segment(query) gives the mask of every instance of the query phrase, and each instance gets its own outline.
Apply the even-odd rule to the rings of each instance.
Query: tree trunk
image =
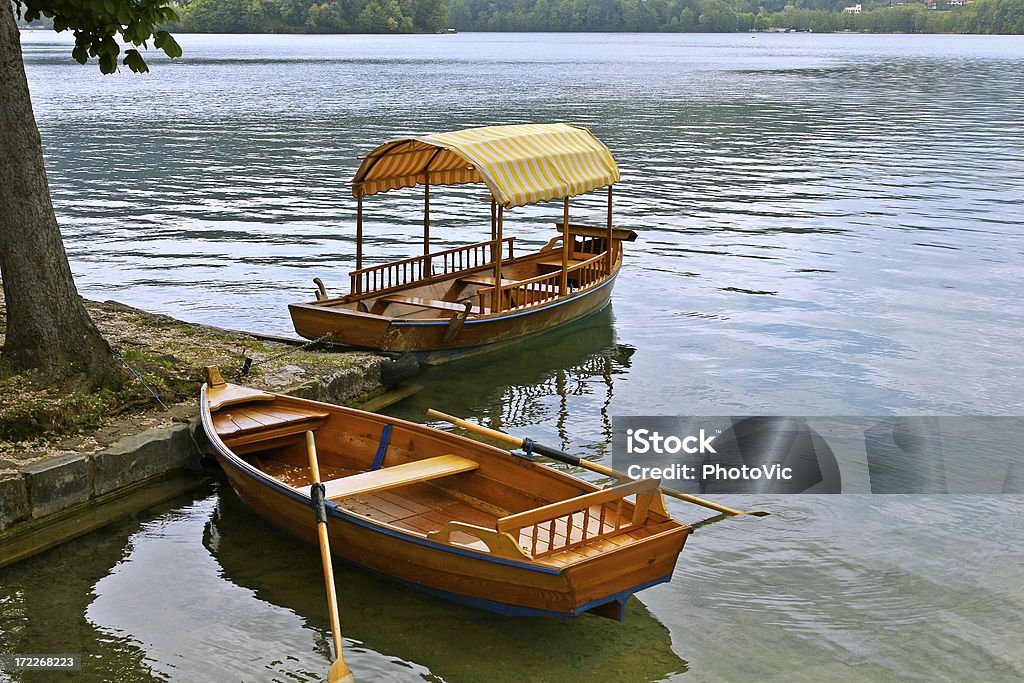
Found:
[[[44,164],[40,138],[34,116],[21,52],[20,37],[9,0],[0,0],[0,271],[6,303],[7,327],[2,356],[8,368],[21,372],[29,371],[39,380],[54,383],[73,379],[76,385],[100,387],[121,373],[110,353],[110,349],[90,318],[76,289],[52,205]]]

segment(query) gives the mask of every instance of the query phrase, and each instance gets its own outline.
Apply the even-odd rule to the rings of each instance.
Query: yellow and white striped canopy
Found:
[[[484,182],[499,204],[507,208],[581,194],[619,181],[619,170],[609,150],[588,129],[561,123],[493,126],[422,136],[395,139],[385,143],[364,157],[353,181],[353,194],[358,197],[421,184],[444,185]]]

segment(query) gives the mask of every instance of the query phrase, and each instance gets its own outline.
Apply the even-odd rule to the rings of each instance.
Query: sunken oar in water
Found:
[[[318,533],[330,613],[332,635],[337,658],[332,664],[328,673],[328,683],[355,683],[355,679],[345,662],[343,656],[340,623],[327,528],[327,517],[325,503],[325,489],[320,479],[314,435],[312,431],[306,431],[307,449],[312,476],[311,497],[316,514]]]
[[[432,409],[428,409],[427,416],[446,421],[463,428],[527,450],[568,464],[585,468],[604,475],[622,480],[631,479],[626,473],[577,457],[554,448],[537,443],[531,440],[517,437],[463,420]],[[687,502],[695,504],[729,515],[765,516],[771,513],[761,511],[749,512],[732,508],[662,486],[658,489],[665,495]]]

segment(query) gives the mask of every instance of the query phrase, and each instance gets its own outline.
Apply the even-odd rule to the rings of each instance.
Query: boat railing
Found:
[[[563,296],[562,285],[562,272],[559,270],[552,273],[541,275],[526,279],[514,281],[510,284],[502,284],[500,300],[497,286],[482,289],[478,291],[481,310],[488,305],[492,312],[524,309],[544,304],[558,299]],[[586,260],[570,265],[566,270],[567,294],[587,288],[604,280],[609,273],[606,253],[602,252]]]
[[[644,527],[655,496],[659,496],[660,479],[644,479],[621,484],[573,498],[497,519],[495,530],[498,534],[509,534],[536,559],[615,535],[626,533]],[[631,511],[626,508],[625,497],[636,493],[636,500]]]
[[[363,295],[371,293],[381,293],[417,284],[426,284],[432,281],[446,278],[458,273],[493,266],[497,252],[506,252],[502,259],[512,259],[514,255],[513,245],[515,236],[502,239],[500,247],[497,240],[490,240],[446,250],[363,268],[350,272],[350,293],[356,295]]]

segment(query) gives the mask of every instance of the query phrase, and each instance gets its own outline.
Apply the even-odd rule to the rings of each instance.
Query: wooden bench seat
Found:
[[[547,259],[536,262],[541,273],[559,272],[562,267],[561,257],[557,259]],[[567,263],[567,267],[579,264],[583,262],[583,260],[577,259],[569,259]]]
[[[271,402],[276,400],[276,395],[248,387],[225,383],[217,385],[208,385],[206,392],[206,398],[211,412],[215,412],[226,406],[256,402]]]
[[[388,295],[378,298],[372,308],[370,313],[382,314],[389,304],[398,304],[460,313],[466,311],[466,305],[462,303],[415,297],[409,297],[398,295]],[[487,311],[477,306],[469,306],[469,314],[480,314]]]
[[[477,469],[479,464],[475,461],[452,454],[447,454],[335,479],[324,482],[327,500],[338,500],[362,494],[380,491],[470,471]]]
[[[474,275],[458,278],[458,282],[468,284],[489,287],[495,286],[496,282],[494,276]],[[515,284],[516,281],[501,278],[501,287],[508,287]]]
[[[329,417],[329,413],[296,407],[264,403],[251,403],[229,410],[223,410],[212,416],[215,430],[227,446],[240,453],[239,446],[255,443],[316,429]]]
[[[602,238],[607,237],[608,231],[607,226],[592,226],[574,223],[570,223],[569,230],[573,236]],[[634,231],[622,228],[618,226],[613,226],[612,231],[612,240],[628,241],[632,242],[636,240],[637,235]],[[564,227],[562,221],[554,222],[556,231],[562,232]]]
[[[515,289],[522,289],[552,293],[557,293],[558,289],[557,285],[550,285],[538,282],[534,283],[525,283],[520,280],[510,280],[502,278],[501,283],[503,291],[509,291]],[[468,276],[459,279],[459,282],[484,286],[491,287],[495,286],[495,279],[491,276]]]

